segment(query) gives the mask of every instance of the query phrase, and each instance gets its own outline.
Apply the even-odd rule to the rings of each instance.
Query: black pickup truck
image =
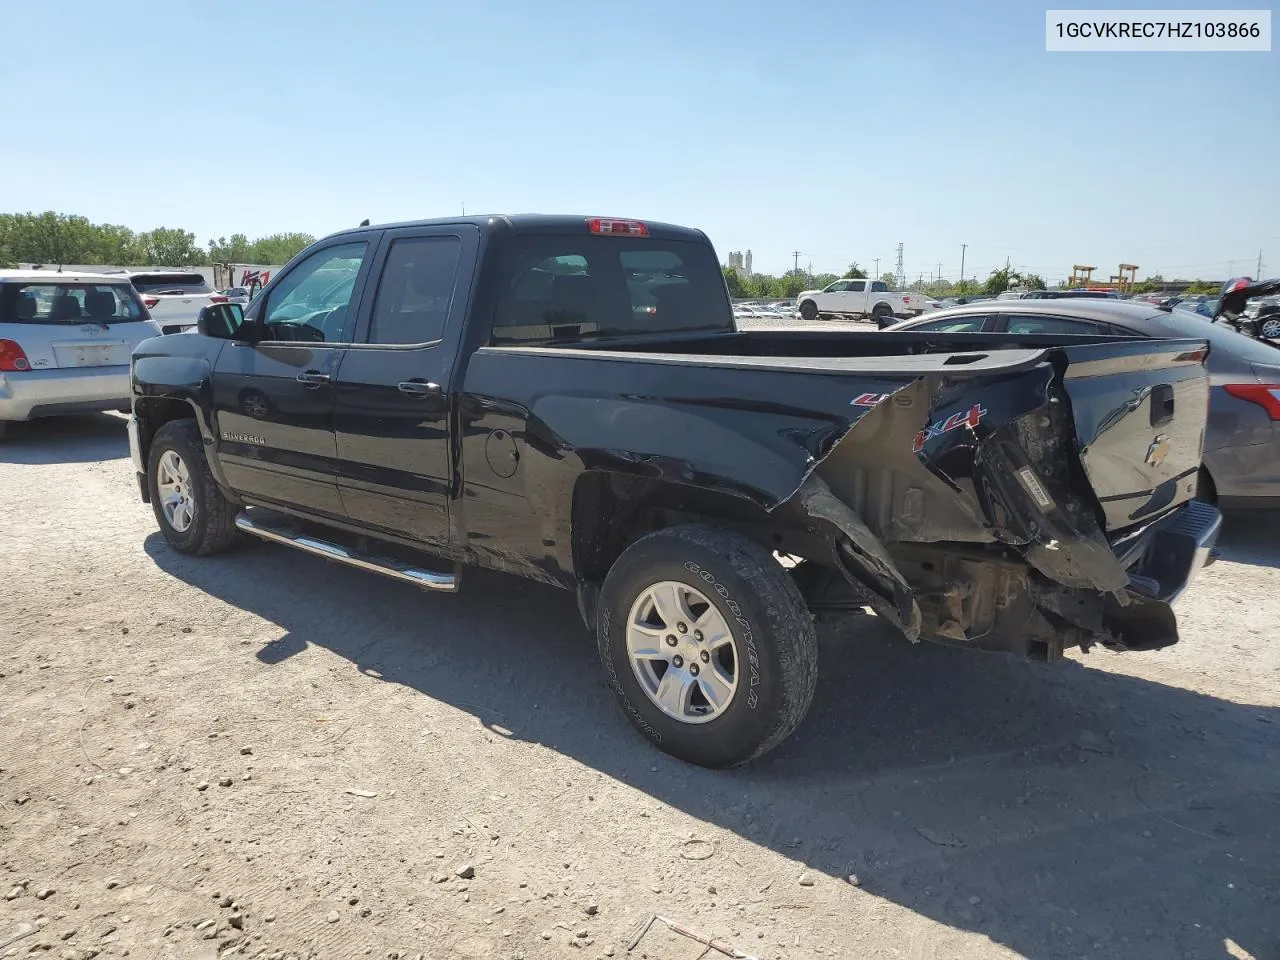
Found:
[[[1208,398],[1204,342],[1086,337],[737,329],[714,248],[700,231],[653,223],[602,218],[523,216],[454,219],[357,228],[320,240],[280,271],[246,309],[232,303],[205,308],[196,331],[144,341],[133,354],[131,448],[142,491],[171,547],[187,554],[215,554],[249,534],[440,591],[458,590],[463,565],[491,567],[576,591],[582,618],[595,631],[607,680],[630,721],[664,751],[707,766],[741,763],[777,745],[799,725],[814,692],[817,664],[814,617],[868,611],[895,624],[906,637],[1056,660],[1067,646],[1154,649],[1177,641],[1172,601],[1208,557],[1221,520],[1212,506],[1194,500]]]

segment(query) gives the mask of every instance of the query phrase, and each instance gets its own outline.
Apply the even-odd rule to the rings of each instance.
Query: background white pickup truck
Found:
[[[826,317],[851,318],[870,318],[880,321],[892,318],[911,318],[937,308],[936,303],[922,294],[893,292],[884,281],[863,279],[843,279],[835,281],[822,290],[801,292],[797,299],[797,308],[802,319],[809,322]]]

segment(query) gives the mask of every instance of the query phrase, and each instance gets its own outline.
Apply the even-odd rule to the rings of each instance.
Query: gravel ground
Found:
[[[1270,632],[1280,586],[1280,522],[1231,517],[1221,562],[1206,570],[1179,606],[1183,643],[1156,654],[1078,656],[1054,667],[901,642],[868,617],[860,633],[823,633],[822,677],[813,712],[792,741],[750,768],[726,773],[692,768],[652,750],[616,712],[570,595],[507,577],[470,571],[462,594],[443,597],[263,543],[205,560],[169,551],[135,490],[121,417],[103,415],[17,427],[0,449],[0,610],[0,956],[111,957],[623,957],[639,922],[657,912],[761,957],[1280,958],[1280,647]],[[694,960],[701,946],[655,928],[631,955]]]

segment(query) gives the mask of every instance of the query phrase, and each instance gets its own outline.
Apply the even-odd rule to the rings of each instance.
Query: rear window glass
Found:
[[[1238,332],[1223,324],[1217,324],[1197,314],[1175,310],[1159,319],[1161,326],[1179,336],[1208,339],[1212,350],[1219,350],[1252,362],[1274,365],[1280,362],[1280,348]]]
[[[730,329],[732,311],[720,268],[710,245],[687,241],[571,235],[567,236],[519,236],[511,238],[506,257],[492,340],[494,344],[527,343],[602,336],[618,336]]]
[[[143,312],[137,296],[127,283],[97,284],[81,282],[51,283],[42,282],[26,284],[12,283],[0,285],[0,322],[58,323],[75,324],[138,321],[143,319]]]
[[[172,274],[149,274],[130,277],[134,288],[143,293],[158,294],[211,294],[213,290],[201,274],[174,273]]]

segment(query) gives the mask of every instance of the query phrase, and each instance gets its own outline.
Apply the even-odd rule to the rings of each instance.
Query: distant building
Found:
[[[749,249],[744,253],[740,251],[733,251],[729,252],[727,266],[746,277],[753,277],[752,260],[752,254]]]

